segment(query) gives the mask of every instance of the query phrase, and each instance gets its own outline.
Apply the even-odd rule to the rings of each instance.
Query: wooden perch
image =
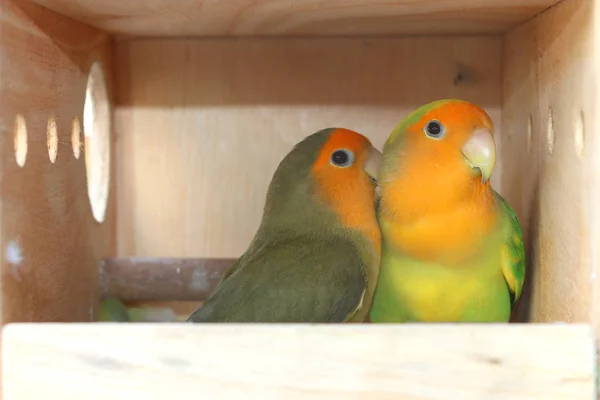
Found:
[[[596,358],[594,333],[591,326],[564,324],[351,324],[324,325],[176,324],[88,324],[9,324],[2,335],[4,400],[53,399],[117,400],[124,399],[162,400],[167,399],[328,399],[400,399],[407,400],[462,399],[511,400],[596,399]]]
[[[167,258],[106,258],[101,262],[99,276],[101,297],[114,296],[124,301],[200,301],[205,299],[217,283],[222,275],[233,263],[236,259],[189,259]]]

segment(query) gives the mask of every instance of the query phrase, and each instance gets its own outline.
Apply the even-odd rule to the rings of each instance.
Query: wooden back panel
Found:
[[[496,136],[501,142],[501,37],[450,37],[439,38],[327,39],[124,39],[117,42],[115,130],[117,137],[117,204],[118,256],[146,257],[237,258],[248,247],[261,219],[267,187],[278,164],[297,142],[316,131],[331,126],[345,127],[366,134],[379,149],[399,121],[420,105],[439,98],[452,97],[474,101],[486,108],[496,123]],[[499,183],[502,168],[499,164],[492,178],[495,184]]]

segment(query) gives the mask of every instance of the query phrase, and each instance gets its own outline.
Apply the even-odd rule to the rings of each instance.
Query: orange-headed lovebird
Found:
[[[385,144],[379,177],[377,216],[382,236],[382,254],[381,269],[370,315],[371,322],[508,322],[515,302],[521,294],[525,272],[525,261],[521,227],[513,209],[491,188],[489,179],[495,164],[495,146],[493,138],[493,123],[486,112],[474,104],[458,100],[439,100],[421,107],[407,117],[393,130]]]
[[[339,128],[328,128],[310,135],[295,146],[280,163],[269,186],[261,223],[249,247],[224,275],[204,304],[189,317],[188,322],[360,322],[368,315],[378,275],[381,252],[381,239],[375,213],[375,196],[376,176],[382,155],[365,136],[350,130]]]

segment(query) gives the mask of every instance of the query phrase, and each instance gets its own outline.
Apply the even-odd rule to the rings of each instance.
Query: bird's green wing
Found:
[[[276,241],[263,247],[249,255],[244,255],[244,262],[240,264],[220,282],[203,306],[189,317],[188,322],[344,322],[354,314],[361,303],[366,287],[362,263],[358,250],[351,243],[340,238],[328,240],[306,237]]]
[[[504,237],[505,241],[502,250],[502,271],[511,295],[511,306],[515,306],[514,305],[521,295],[525,274],[525,255],[522,232],[520,224],[515,212],[510,206],[499,194],[495,193],[500,208],[500,212],[503,214],[502,218],[506,218],[507,222]]]

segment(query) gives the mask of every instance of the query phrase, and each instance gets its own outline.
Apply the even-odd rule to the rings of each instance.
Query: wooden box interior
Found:
[[[343,126],[366,134],[379,149],[395,125],[414,108],[438,98],[462,98],[485,107],[494,121],[498,158],[491,185],[516,209],[525,237],[528,269],[525,290],[515,321],[584,323],[598,329],[600,296],[598,289],[599,165],[593,155],[600,144],[593,128],[598,121],[598,95],[600,0],[454,0],[323,1],[311,0],[172,1],[168,0],[5,0],[0,3],[0,116],[2,131],[0,138],[0,244],[3,250],[1,284],[1,322],[87,322],[95,320],[99,299],[113,294],[133,304],[168,304],[184,319],[208,293],[226,267],[246,249],[260,221],[267,186],[280,159],[303,137],[327,126]],[[88,75],[97,67],[92,97],[97,118],[95,125],[85,124]],[[62,334],[47,327],[51,343]],[[13,341],[28,333],[15,327]],[[88,182],[95,186],[88,195]]]

